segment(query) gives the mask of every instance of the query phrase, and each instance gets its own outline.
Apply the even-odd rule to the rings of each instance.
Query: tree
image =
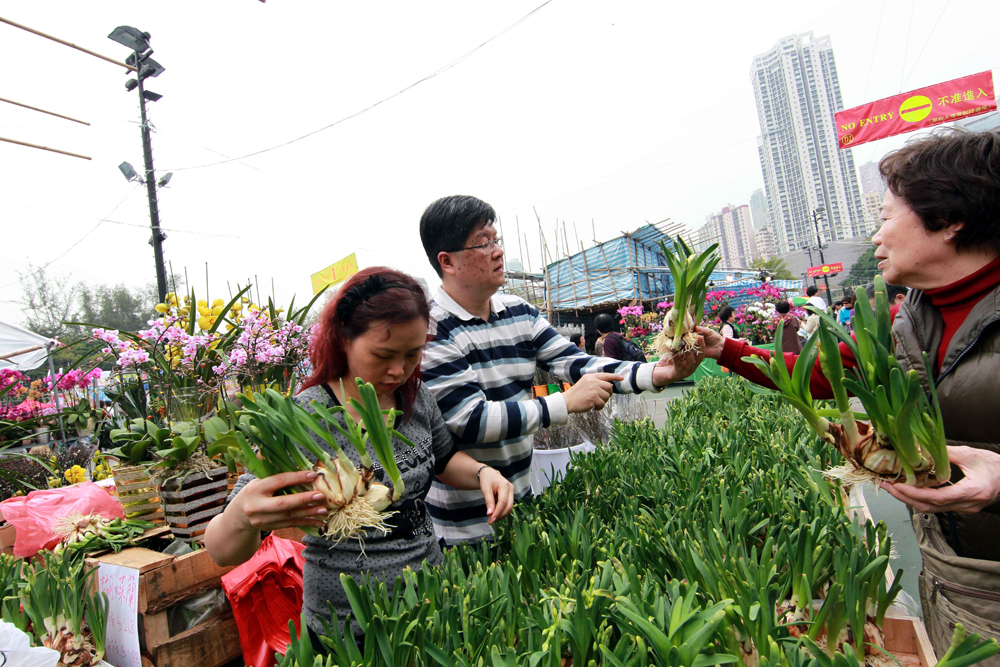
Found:
[[[65,323],[71,320],[75,312],[76,291],[77,285],[71,283],[70,274],[49,275],[44,267],[36,268],[29,262],[27,271],[18,278],[24,295],[19,302],[23,307],[25,315],[24,326],[37,334],[50,338],[65,337],[69,332],[69,328]]]
[[[867,251],[859,257],[851,268],[849,274],[842,284],[845,288],[868,284],[874,280],[874,276],[878,273],[878,261],[874,256],[876,246],[871,245]]]
[[[772,274],[772,278],[778,280],[794,280],[795,276],[790,271],[786,263],[778,257],[774,257],[769,259],[757,258],[752,261],[749,268],[757,270],[763,270]]]
[[[148,285],[142,288],[132,289],[120,283],[116,285],[81,286],[78,299],[79,308],[76,319],[81,322],[92,323],[102,328],[129,331],[136,331],[148,328],[148,321],[153,313],[157,300],[155,285]]]

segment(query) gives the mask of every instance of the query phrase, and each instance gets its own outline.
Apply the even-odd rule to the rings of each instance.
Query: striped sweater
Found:
[[[567,405],[562,393],[532,400],[531,391],[536,365],[571,383],[587,373],[612,372],[625,376],[625,381],[614,384],[617,393],[636,393],[654,389],[652,382],[654,363],[627,362],[590,356],[559,334],[537,310],[518,296],[494,294],[488,323],[472,315],[455,302],[442,288],[431,303],[431,326],[421,368],[423,379],[436,399],[459,450],[467,453],[474,459],[495,468],[513,483],[518,500],[530,494],[529,475],[532,458],[532,433],[541,428],[568,423]],[[438,536],[450,544],[490,536],[493,529],[487,525],[484,499],[480,490],[458,490],[435,480],[426,500]]]

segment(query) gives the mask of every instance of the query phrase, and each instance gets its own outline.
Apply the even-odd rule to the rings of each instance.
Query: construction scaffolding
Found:
[[[603,309],[606,305],[657,300],[672,295],[675,288],[659,242],[663,241],[672,249],[673,242],[667,232],[672,231],[661,224],[647,224],[634,231],[609,241],[603,242],[548,265],[544,275],[547,299],[545,306],[548,313],[571,311]],[[724,282],[728,276],[724,270],[715,270],[710,277],[713,281]]]

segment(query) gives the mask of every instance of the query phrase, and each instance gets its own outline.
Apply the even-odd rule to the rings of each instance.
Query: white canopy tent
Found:
[[[34,369],[42,365],[49,356],[49,351],[59,342],[34,333],[28,330],[8,323],[0,322],[0,368],[10,368],[21,372]]]

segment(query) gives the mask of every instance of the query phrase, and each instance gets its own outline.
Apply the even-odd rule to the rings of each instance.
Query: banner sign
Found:
[[[316,273],[311,275],[312,286],[314,295],[319,293],[325,287],[337,284],[349,278],[358,272],[358,268],[356,254],[352,254],[340,260]]]
[[[843,263],[837,262],[839,263],[827,264],[807,268],[807,277],[811,278],[815,277],[832,276],[837,274],[843,271]]]
[[[838,134],[838,144],[841,149],[997,110],[991,70],[897,95],[836,113],[835,118]]]

